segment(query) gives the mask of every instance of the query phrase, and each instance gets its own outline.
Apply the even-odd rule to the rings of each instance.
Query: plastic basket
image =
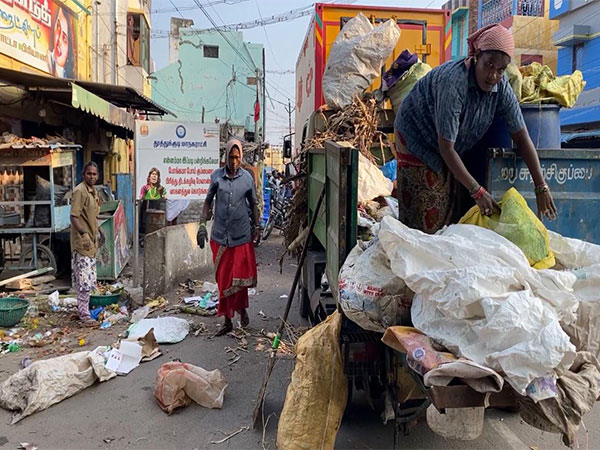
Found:
[[[90,302],[89,304],[91,307],[106,306],[117,303],[120,297],[120,293],[113,293],[115,294],[101,295],[90,295]]]
[[[11,327],[19,323],[25,314],[29,306],[29,302],[28,300],[16,297],[8,297],[4,298],[0,298],[0,327]]]

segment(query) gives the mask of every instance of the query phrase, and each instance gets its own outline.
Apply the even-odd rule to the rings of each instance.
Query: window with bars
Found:
[[[218,46],[210,45],[204,45],[203,48],[203,56],[206,58],[219,58],[219,48]]]

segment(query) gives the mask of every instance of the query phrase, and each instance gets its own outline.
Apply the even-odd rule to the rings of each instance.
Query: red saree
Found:
[[[257,279],[257,269],[253,242],[233,247],[224,247],[211,240],[210,243],[213,255],[213,261],[215,269],[215,276],[219,291],[219,303],[217,313],[218,316],[224,316],[228,318],[233,318],[235,311],[239,313],[244,309],[248,308],[248,287],[256,287]]]

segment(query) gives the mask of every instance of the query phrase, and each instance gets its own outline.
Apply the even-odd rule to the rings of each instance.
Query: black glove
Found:
[[[197,240],[197,245],[202,249],[204,248],[206,240],[208,239],[208,233],[205,224],[200,224],[197,234],[196,238]]]

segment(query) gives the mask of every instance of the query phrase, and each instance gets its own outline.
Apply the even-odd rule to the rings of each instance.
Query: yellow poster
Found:
[[[57,77],[70,78],[86,78],[86,54],[80,54],[85,48],[85,36],[86,16],[81,10],[77,11],[68,7],[62,3],[51,0],[0,0],[0,52],[21,62]]]

